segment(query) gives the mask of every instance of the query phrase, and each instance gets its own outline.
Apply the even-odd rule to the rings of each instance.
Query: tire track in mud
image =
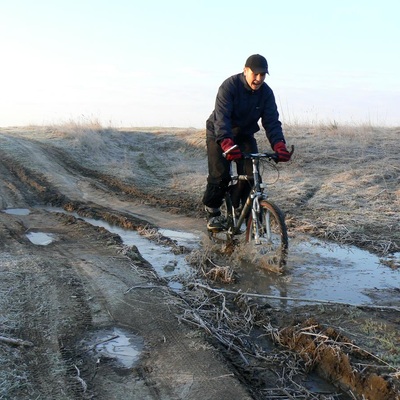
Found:
[[[33,171],[23,166],[12,158],[6,155],[4,152],[0,151],[0,159],[4,171],[8,171],[8,173],[4,172],[4,176],[7,180],[9,184],[5,191],[11,198],[15,197],[17,192],[19,198],[26,204],[33,206],[45,203],[56,206],[60,206],[65,201],[66,197],[56,190],[52,188],[52,186],[44,175]]]
[[[19,322],[18,335],[34,343],[34,347],[25,353],[24,360],[29,372],[30,391],[18,393],[18,398],[36,398],[39,393],[53,399],[70,398],[91,398],[92,395],[100,399],[156,398],[169,399],[181,398],[184,392],[196,398],[204,396],[211,398],[221,398],[227,393],[231,399],[238,393],[240,398],[247,399],[247,393],[230,372],[229,367],[215,357],[215,351],[204,346],[202,336],[193,336],[192,330],[182,326],[177,329],[177,319],[179,299],[172,295],[165,282],[155,279],[148,264],[139,265],[139,258],[135,259],[134,268],[131,259],[120,252],[121,248],[119,239],[106,231],[64,214],[48,214],[37,209],[29,215],[14,217],[7,214],[0,214],[5,220],[20,219],[24,228],[11,233],[6,222],[1,226],[9,231],[0,234],[4,237],[13,237],[34,230],[45,230],[57,236],[50,246],[40,247],[25,242],[8,241],[9,248],[14,254],[25,253],[22,260],[13,256],[16,261],[10,266],[14,271],[18,269],[25,278],[19,281],[14,293],[22,303],[19,313],[24,316]],[[116,369],[107,359],[101,359],[100,365],[83,351],[78,342],[89,332],[108,326],[122,326],[142,335],[146,342],[146,350],[139,367],[128,372]],[[87,384],[86,391],[77,379],[77,366],[80,376]],[[226,376],[222,382],[212,376]],[[127,293],[127,288],[140,287]],[[140,395],[136,392],[142,381]],[[153,284],[150,290],[145,288],[149,283]]]
[[[26,148],[26,151],[35,151],[48,161],[44,164],[52,166],[57,165],[63,169],[66,175],[80,179],[84,178],[93,188],[107,193],[111,192],[116,196],[121,196],[134,201],[140,201],[150,205],[159,207],[166,209],[170,212],[178,213],[184,210],[186,214],[198,215],[201,211],[200,205],[190,197],[186,196],[182,193],[169,192],[167,198],[163,194],[164,187],[140,187],[134,182],[130,183],[126,183],[113,176],[85,167],[78,163],[69,155],[64,151],[52,145],[27,140],[28,144],[24,143],[26,141],[20,141],[19,145]],[[54,170],[40,173],[24,168],[19,160],[13,159],[7,156],[4,152],[0,151],[0,158],[10,171],[17,175],[21,181],[24,181],[41,193],[45,187],[39,183],[42,182],[51,175],[53,180],[55,175]]]
[[[187,391],[193,399],[203,397],[204,384],[207,383],[207,391],[209,398],[219,398],[224,395],[230,397],[237,395],[244,399],[248,396],[232,381],[229,389],[217,379],[213,381],[209,376],[229,375],[229,369],[222,371],[213,361],[213,352],[191,335],[185,326],[176,330],[177,323],[176,316],[179,312],[177,307],[181,301],[170,293],[164,281],[157,278],[151,273],[150,265],[146,262],[141,265],[139,276],[131,268],[127,269],[127,262],[132,263],[127,257],[117,256],[108,261],[94,253],[89,259],[82,259],[75,267],[86,287],[90,287],[92,294],[107,312],[101,319],[109,325],[116,324],[133,329],[138,334],[146,339],[146,344],[151,355],[144,357],[137,372],[146,381],[146,386],[154,398],[184,398],[183,393]],[[93,382],[97,392],[107,392],[107,387],[100,379]],[[104,375],[112,375],[112,371],[104,365],[104,373],[98,378],[105,381]],[[90,367],[90,360],[83,359],[84,371],[94,369]],[[168,387],[168,382],[176,382],[176,387]],[[151,282],[151,291],[145,288]],[[203,365],[207,359],[207,370]],[[205,350],[191,351],[196,348]],[[83,372],[82,377],[88,376]],[[110,262],[113,263],[110,271]],[[139,289],[128,290],[135,287]],[[107,395],[112,397],[112,392]],[[108,321],[104,321],[108,317]]]
[[[8,302],[14,309],[17,327],[8,334],[16,336],[33,343],[32,347],[21,353],[22,363],[26,369],[26,385],[23,385],[14,398],[36,398],[38,394],[47,398],[59,398],[68,393],[71,398],[75,398],[76,388],[76,381],[70,373],[72,369],[71,360],[63,358],[64,344],[76,335],[85,331],[91,323],[91,316],[85,300],[83,287],[64,258],[60,258],[54,253],[36,247],[27,240],[8,241],[8,251],[11,251],[11,260],[4,259],[3,253],[1,261],[2,275],[7,273],[15,275],[15,279],[10,286]],[[4,235],[14,238],[25,235],[26,230],[12,233],[13,229],[8,223],[0,228],[3,235],[6,226],[9,233]]]

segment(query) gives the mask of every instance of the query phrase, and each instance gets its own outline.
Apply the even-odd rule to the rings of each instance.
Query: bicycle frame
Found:
[[[248,181],[253,180],[253,183],[251,191],[244,205],[238,218],[235,215],[232,204],[227,204],[228,210],[228,216],[233,219],[233,223],[230,228],[229,234],[236,235],[241,233],[240,229],[250,211],[252,212],[253,221],[257,221],[255,239],[256,243],[259,243],[259,231],[257,214],[260,210],[260,206],[259,201],[267,198],[267,193],[265,192],[266,186],[261,181],[259,169],[259,158],[268,158],[271,160],[276,158],[276,154],[258,153],[250,153],[244,155],[244,158],[252,160],[252,177],[245,175],[238,175],[236,176],[232,175],[232,181],[239,180],[244,180]]]

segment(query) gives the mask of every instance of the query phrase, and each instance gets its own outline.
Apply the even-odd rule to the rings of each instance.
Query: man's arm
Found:
[[[270,143],[272,148],[279,142],[285,142],[284,133],[283,135],[282,125],[279,119],[279,115],[273,91],[268,87],[269,90],[267,95],[263,113],[261,121],[267,137]]]
[[[216,141],[219,142],[225,138],[233,138],[232,131],[232,126],[231,119],[233,110],[234,88],[232,84],[228,78],[221,86],[218,91],[216,98],[214,112],[214,125]]]

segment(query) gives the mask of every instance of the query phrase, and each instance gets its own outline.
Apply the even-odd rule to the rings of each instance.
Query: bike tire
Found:
[[[252,214],[249,216],[246,229],[246,241],[253,246],[257,259],[256,261],[263,267],[270,270],[282,271],[286,264],[289,244],[286,224],[284,214],[276,204],[267,200],[260,200],[260,209],[258,213],[258,217],[260,221],[259,243],[256,243],[255,238],[256,224],[254,224]]]

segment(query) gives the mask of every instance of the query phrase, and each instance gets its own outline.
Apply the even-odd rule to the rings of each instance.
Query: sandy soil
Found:
[[[191,129],[141,129],[119,130],[73,124],[69,126],[10,128],[0,128],[0,209],[27,209],[28,215],[0,214],[0,300],[1,308],[0,329],[0,399],[234,399],[399,399],[400,357],[400,289],[377,294],[388,306],[359,308],[340,305],[309,305],[288,310],[271,307],[268,303],[228,293],[230,284],[221,284],[227,293],[210,290],[208,285],[217,283],[204,277],[205,260],[159,236],[171,250],[187,253],[197,273],[186,281],[181,292],[173,291],[140,254],[140,248],[124,246],[118,236],[65,213],[47,211],[44,206],[52,206],[142,232],[154,227],[204,232],[204,217],[200,202],[206,175],[204,132]],[[321,132],[297,127],[288,130],[288,137],[296,146],[296,156],[290,164],[280,167],[279,183],[272,186],[271,194],[286,212],[291,238],[304,233],[366,248],[382,256],[400,251],[398,130],[364,127],[339,132],[332,128]],[[88,337],[95,332],[116,327],[139,336],[144,344],[139,361],[127,369],[104,355],[93,356],[93,348],[87,347]],[[26,234],[45,231],[54,241],[46,246],[34,245]],[[398,259],[395,255],[387,267],[398,270]]]

